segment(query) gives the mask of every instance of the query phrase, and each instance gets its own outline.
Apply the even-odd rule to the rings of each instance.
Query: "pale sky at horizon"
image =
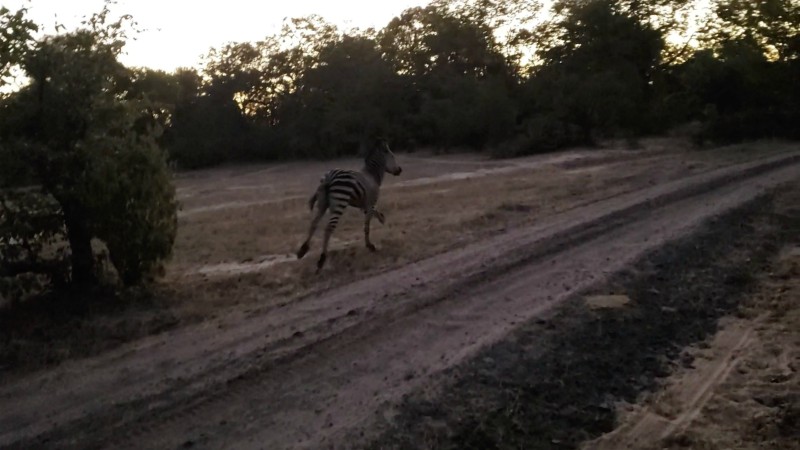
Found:
[[[224,2],[200,2],[185,0],[117,0],[111,9],[112,17],[131,14],[142,32],[128,41],[120,61],[129,66],[143,66],[169,71],[182,67],[198,67],[202,57],[212,48],[218,48],[229,42],[255,41],[260,40],[278,31],[285,18],[300,17],[315,14],[342,28],[381,28],[407,8],[429,4],[431,0],[228,0]],[[39,25],[42,34],[54,34],[56,23],[64,25],[68,31],[79,25],[81,20],[102,9],[105,0],[0,0],[0,5],[15,11],[21,7],[28,7],[28,17]],[[696,0],[699,7],[695,14],[707,14],[710,0]],[[208,5],[219,3],[224,7],[214,9]],[[541,0],[548,7],[552,0]]]
[[[181,0],[119,0],[111,9],[114,17],[130,13],[143,31],[135,40],[129,40],[120,59],[125,64],[131,66],[144,66],[169,71],[179,67],[195,67],[211,47],[219,47],[228,42],[260,40],[278,30],[284,18],[305,16],[315,14],[340,27],[381,28],[407,8],[428,4],[431,0],[335,0],[281,0],[275,1],[227,0],[217,9],[209,7],[212,3]],[[29,17],[41,27],[44,33],[53,34],[56,22],[65,25],[68,30],[76,27],[82,19],[102,10],[103,0],[3,0],[0,4],[14,11],[23,6],[28,8]]]

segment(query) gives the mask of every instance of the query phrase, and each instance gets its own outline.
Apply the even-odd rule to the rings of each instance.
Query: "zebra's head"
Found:
[[[396,162],[395,156],[389,147],[387,139],[382,138],[374,139],[370,150],[366,153],[365,164],[366,166],[376,179],[382,180],[384,171],[396,176],[401,174],[402,169]]]
[[[402,169],[397,163],[394,154],[389,147],[388,142],[384,139],[380,139],[378,143],[379,151],[381,151],[384,157],[385,165],[385,171],[393,175],[396,176],[401,175]]]

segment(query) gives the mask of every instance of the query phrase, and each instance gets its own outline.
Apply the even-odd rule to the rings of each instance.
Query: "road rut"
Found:
[[[800,175],[797,153],[720,169],[598,202],[551,218],[535,226],[517,230],[274,309],[254,317],[230,319],[226,325],[203,324],[149,338],[100,357],[75,362],[0,388],[0,446],[30,448],[44,443],[61,447],[172,448],[188,443],[202,448],[340,448],[353,432],[367,431],[376,412],[391,413],[391,406],[404,394],[424,384],[430,376],[464,360],[481,348],[503,338],[517,324],[550,309],[564,299],[603,280],[644,253],[689,232],[705,220],[757,198],[763,192]]]

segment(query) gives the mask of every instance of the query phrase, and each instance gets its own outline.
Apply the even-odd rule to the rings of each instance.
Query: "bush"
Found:
[[[92,200],[92,210],[94,214],[91,227],[95,236],[106,244],[111,262],[125,285],[135,285],[158,272],[164,259],[170,255],[177,230],[177,206],[174,189],[163,151],[156,145],[152,136],[133,135],[119,142],[113,158],[98,158],[96,171],[91,182],[98,193]]]
[[[106,244],[110,259],[125,285],[140,283],[156,270],[171,251],[177,228],[177,204],[165,156],[156,143],[157,131],[147,124],[158,124],[152,115],[151,103],[126,97],[133,74],[116,60],[122,48],[121,23],[105,24],[108,10],[90,18],[87,28],[63,35],[47,37],[34,45],[22,63],[22,68],[31,79],[31,84],[0,101],[4,113],[0,118],[0,161],[15,161],[13,165],[0,167],[0,188],[6,201],[0,220],[2,245],[0,267],[13,277],[25,269],[20,263],[29,263],[29,272],[38,273],[58,259],[55,249],[67,242],[72,284],[85,286],[97,283],[97,263],[91,240],[98,238]],[[23,179],[34,183],[36,195],[12,196],[21,181],[19,173],[25,174]]]

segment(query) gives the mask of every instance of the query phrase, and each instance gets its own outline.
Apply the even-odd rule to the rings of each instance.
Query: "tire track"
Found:
[[[2,403],[23,405],[16,411],[0,413],[0,444],[29,448],[46,440],[66,446],[106,447],[111,437],[121,437],[119,445],[149,443],[156,447],[182,445],[184,437],[195,444],[219,445],[222,438],[241,439],[225,443],[246,448],[248,438],[256,436],[255,447],[271,442],[283,449],[289,441],[272,441],[276,429],[289,430],[301,423],[311,428],[296,427],[294,437],[312,448],[325,436],[333,438],[365,420],[364,411],[372,411],[419,384],[429,374],[462,360],[480,347],[499,338],[518,321],[531,317],[601,278],[632,256],[692,227],[688,224],[671,233],[652,218],[657,215],[665,223],[677,223],[675,217],[692,210],[686,221],[701,220],[713,212],[734,206],[786,178],[797,177],[797,153],[714,171],[601,202],[557,216],[536,227],[522,229],[313,297],[240,323],[230,330],[204,330],[199,327],[169,336],[176,346],[190,347],[177,352],[162,340],[110,359],[96,361],[97,374],[88,366],[1,388]],[[636,234],[649,244],[614,246],[621,256],[616,263],[593,259],[591,248],[610,244],[614,236],[624,241]],[[420,341],[413,345],[424,354],[408,361],[392,350],[415,348],[393,345],[416,332],[435,342],[427,346]],[[481,338],[436,340],[435,336],[477,327],[476,322],[487,328]],[[504,291],[513,294],[497,312],[474,292],[488,297]],[[359,362],[359,355],[378,364],[360,371],[339,365],[339,361]],[[534,302],[524,294],[531,289],[531,280],[538,280],[537,289],[552,293]],[[373,399],[358,393],[364,385],[379,385]],[[349,399],[336,401],[335,393],[345,389],[357,389]],[[727,200],[707,205],[693,197],[704,195]],[[41,405],[54,409],[51,418],[41,418]],[[351,418],[338,424],[327,420],[327,416]],[[641,234],[643,230],[662,236],[662,241]],[[408,373],[414,367],[427,367],[427,373]],[[53,391],[31,391],[30,386],[37,385]],[[306,392],[305,386],[319,386],[318,392]],[[374,345],[379,340],[385,344],[377,354]],[[271,411],[260,410],[259,405],[270,404]],[[134,381],[120,390],[123,380]],[[375,373],[387,374],[385,379],[375,378]],[[347,384],[348,378],[366,381]],[[584,263],[569,266],[570,259]],[[481,322],[495,314],[493,322]],[[247,422],[234,422],[243,416]],[[251,429],[257,423],[261,431]]]
[[[483,347],[501,339],[518,324],[543,313],[566,299],[595,285],[647,252],[689,232],[705,220],[756,199],[770,185],[758,177],[736,187],[675,203],[653,213],[646,219],[632,222],[559,253],[559,259],[526,265],[477,287],[468,294],[451,296],[412,314],[374,319],[381,325],[342,334],[317,344],[304,355],[281,364],[253,371],[227,385],[221,396],[176,413],[181,418],[141,439],[114,441],[115,448],[134,448],[145,442],[158,449],[190,444],[203,448],[340,448],[354,432],[369,428],[370,416],[426,382],[429,376],[466,359]],[[772,182],[796,178],[798,171],[794,168],[769,174]],[[189,420],[188,414],[200,408],[199,421]],[[684,219],[674,220],[680,214]]]

